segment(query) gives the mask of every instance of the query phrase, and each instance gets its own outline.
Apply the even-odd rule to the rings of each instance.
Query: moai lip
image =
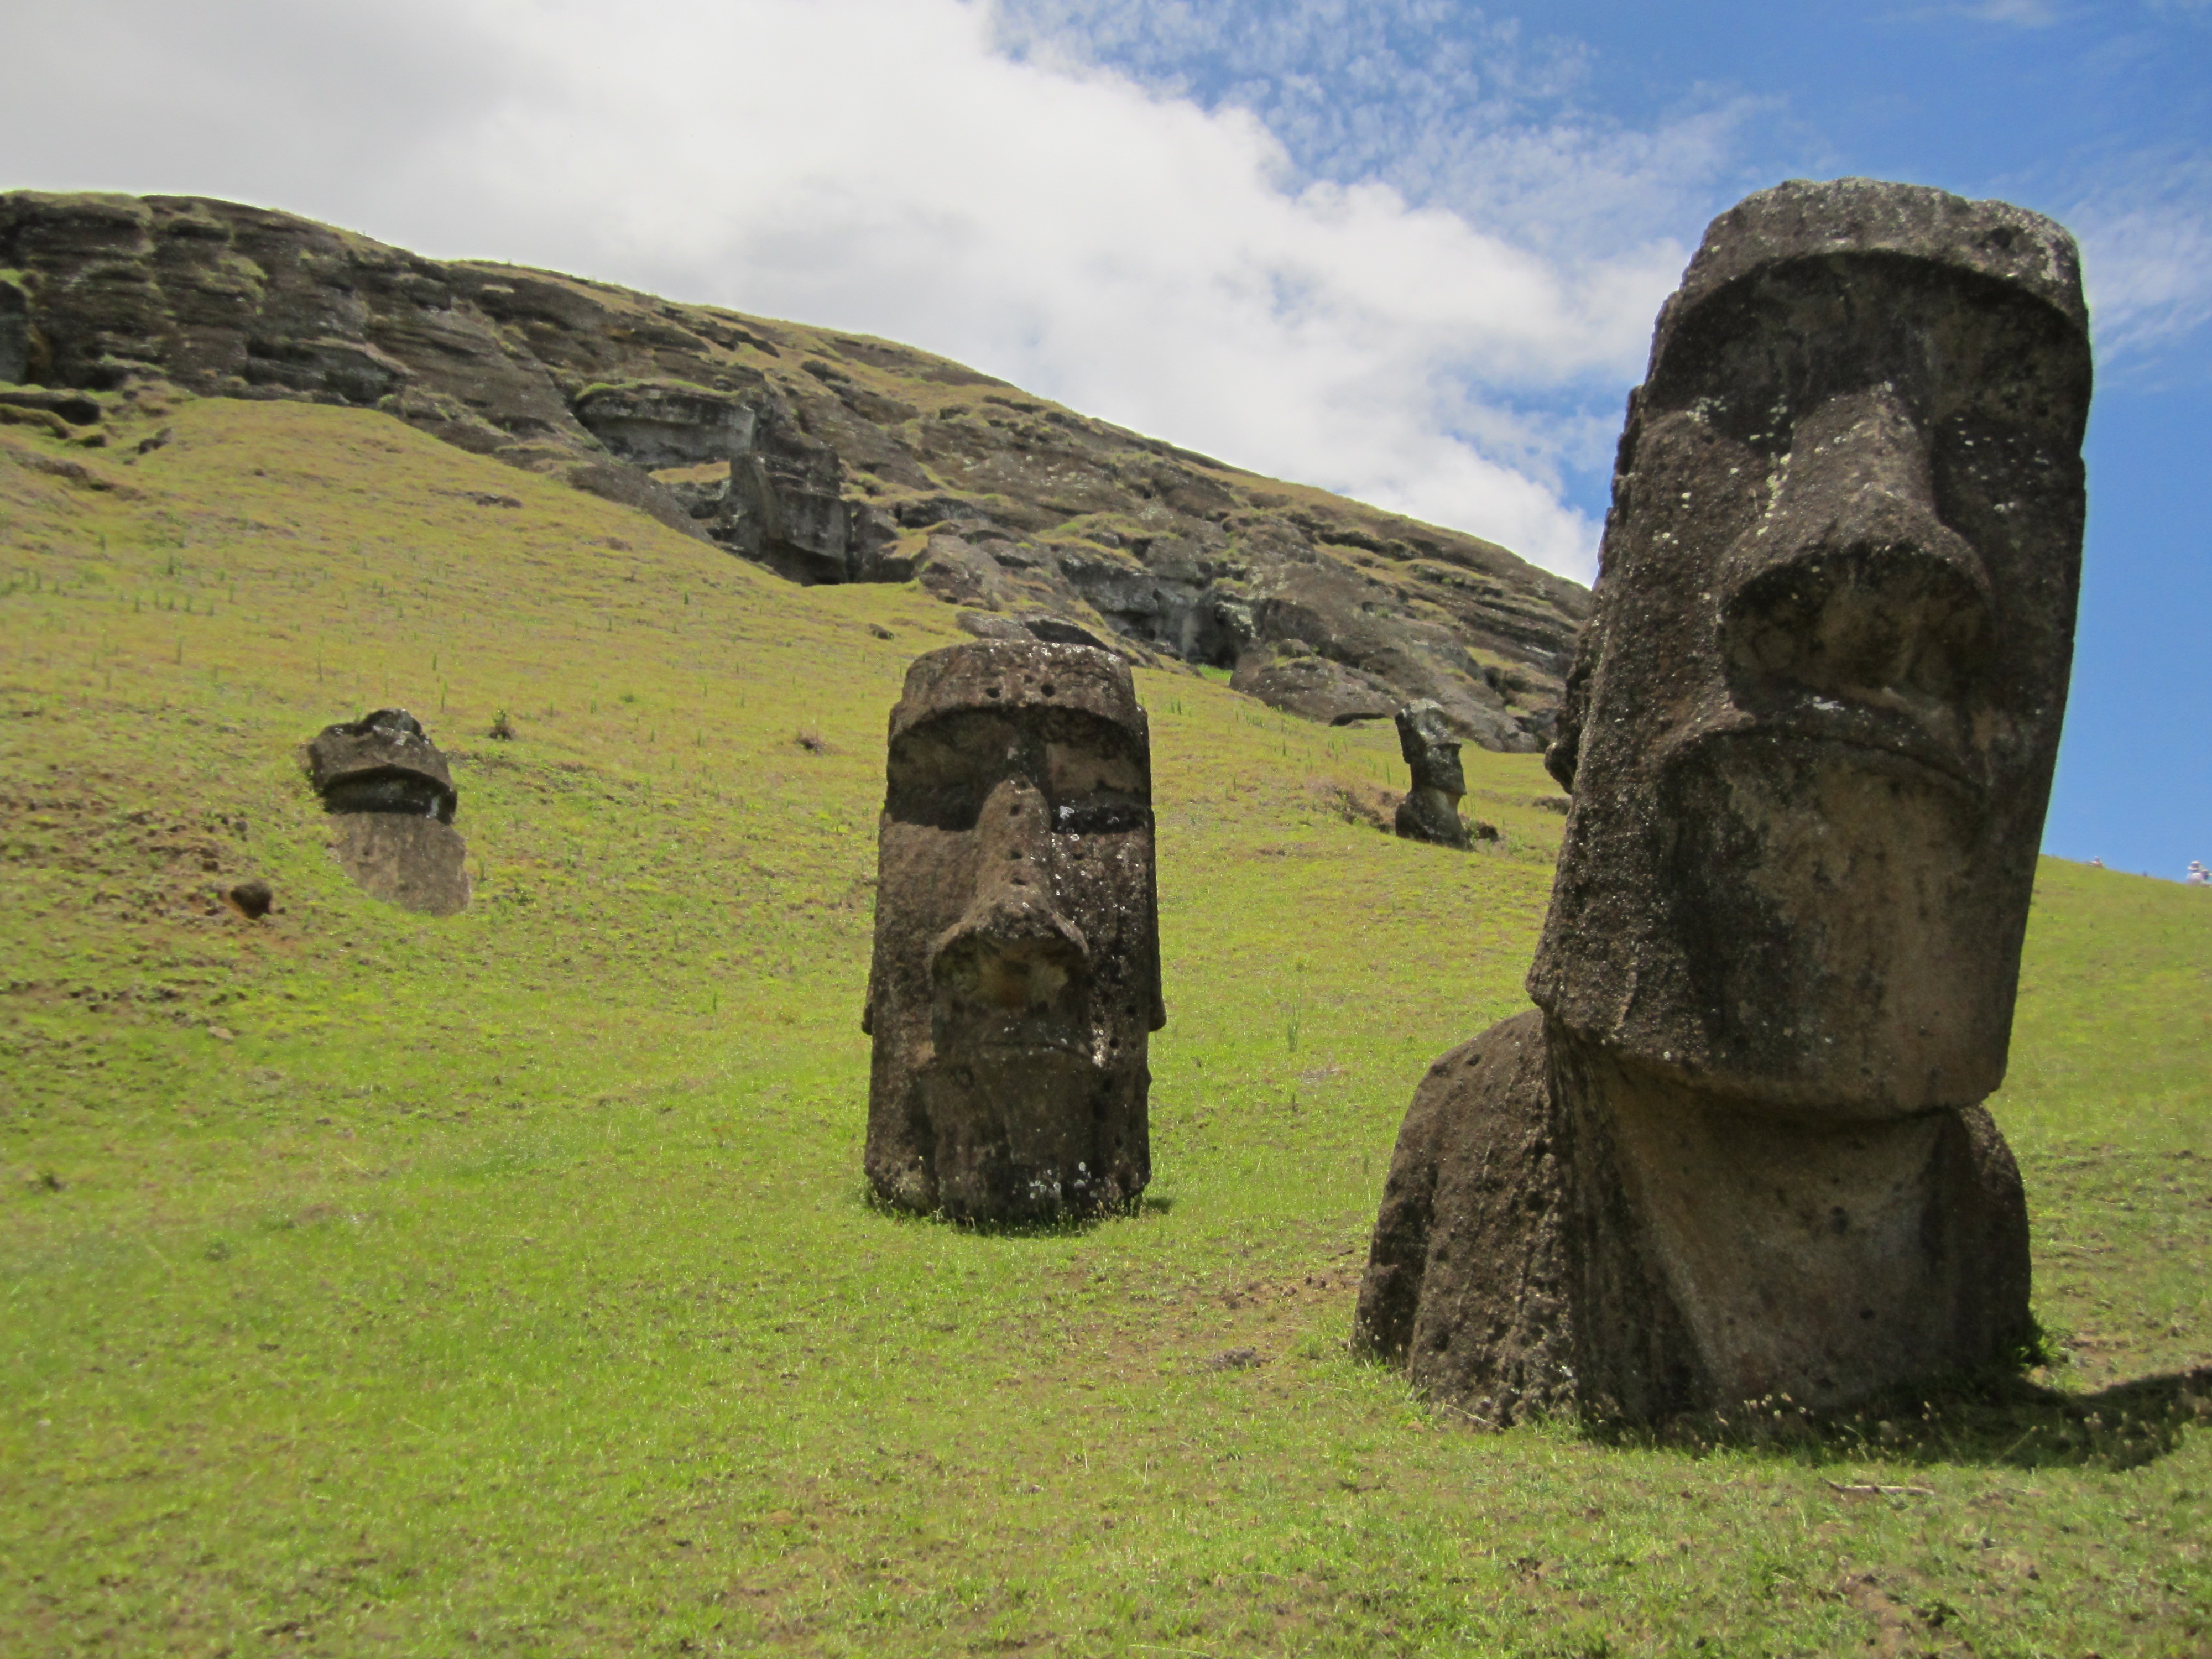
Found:
[[[453,826],[459,799],[447,763],[416,719],[404,709],[379,709],[356,721],[328,726],[306,746],[308,780],[333,819],[333,850],[349,876],[373,897],[419,913],[447,916],[465,908],[471,897],[465,840]]]
[[[915,662],[890,720],[886,799],[880,823],[876,936],[863,1029],[874,1037],[866,1171],[882,1201],[975,1222],[1012,1222],[1130,1209],[1149,1180],[1147,1035],[1165,1023],[1159,975],[1148,726],[1126,664],[1105,651],[1076,645],[991,641],[929,653]]]
[[[1359,1339],[1480,1418],[1503,1422],[1539,1410],[1654,1418],[1775,1393],[1819,1407],[2003,1363],[2029,1340],[2027,1231],[2018,1170],[1980,1103],[2002,1079],[2034,864],[2066,696],[2085,501],[2080,450],[2092,381],[2086,314],[2071,239],[2039,215],[1914,186],[1850,179],[1765,191],[1717,219],[1661,319],[1620,444],[1596,599],[1547,763],[1573,799],[1525,1014],[1440,1060],[1418,1093],[1395,1155],[1359,1312]]]

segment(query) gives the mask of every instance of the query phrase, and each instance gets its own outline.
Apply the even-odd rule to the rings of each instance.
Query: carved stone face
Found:
[[[2080,453],[2091,368],[2074,246],[2057,225],[2020,210],[1914,187],[1850,181],[1763,191],[1717,221],[1662,319],[1621,444],[1596,604],[1550,762],[1576,799],[1530,993],[1559,1023],[1630,1061],[1789,1113],[1874,1118],[1978,1101],[2002,1079],[2021,938],[2066,694],[2085,504]]]
[[[875,1037],[866,1172],[886,1202],[969,1218],[1010,1219],[1127,1207],[1148,1180],[1146,1036],[1164,1022],[1159,977],[1148,732],[1126,665],[1103,651],[1077,646],[990,641],[933,652],[915,661],[891,720],[886,801],[880,824],[876,939],[865,1028]]]

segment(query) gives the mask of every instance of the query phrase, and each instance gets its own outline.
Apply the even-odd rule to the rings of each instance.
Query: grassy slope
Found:
[[[797,591],[635,516],[358,412],[204,401],[175,410],[176,441],[132,465],[0,432],[0,1652],[722,1651],[1620,1652],[2197,1653],[2212,1625],[2204,1528],[2212,1437],[2174,1426],[2172,1386],[2108,1391],[2212,1358],[2209,902],[2172,886],[2047,864],[2031,937],[2012,1087],[1998,1103],[2037,1204],[2040,1312],[2072,1342],[2078,1410],[1951,1407],[1809,1441],[1609,1448],[1559,1431],[1463,1434],[1341,1352],[1356,1274],[1397,1116],[1428,1058],[1516,1006],[1558,829],[1534,760],[1469,751],[1474,809],[1506,827],[1507,850],[1466,857],[1398,842],[1318,810],[1313,781],[1395,780],[1391,739],[1289,723],[1200,676],[1139,676],[1156,730],[1169,1028],[1154,1041],[1155,1189],[1142,1216],[1086,1230],[987,1237],[873,1213],[858,1177],[866,1050],[859,1032],[883,718],[910,655],[953,638],[945,609],[896,588]],[[416,708],[456,760],[479,898],[442,923],[367,902],[331,864],[292,752],[319,725],[390,701]],[[249,873],[271,879],[281,909],[253,926],[207,896]],[[522,740],[478,737],[504,707]]]

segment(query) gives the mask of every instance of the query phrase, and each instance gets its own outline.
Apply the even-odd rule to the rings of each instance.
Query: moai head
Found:
[[[1105,651],[1080,646],[993,641],[938,650],[915,660],[890,719],[886,802],[880,823],[876,939],[864,1028],[874,1036],[866,1172],[886,1202],[969,1218],[1004,1220],[1127,1207],[1149,1178],[1146,1040],[1164,1022],[1158,959],[1148,728],[1126,665]]]
[[[1395,717],[1403,757],[1411,771],[1413,788],[1433,788],[1455,800],[1466,793],[1460,741],[1453,736],[1439,703],[1423,698],[1398,709]]]
[[[2085,500],[2080,450],[2091,390],[2090,351],[2075,245],[2057,224],[2009,205],[1856,179],[1761,191],[1716,220],[1658,323],[1647,380],[1630,398],[1597,592],[1548,763],[1575,799],[1530,993],[1559,1025],[1629,1061],[1707,1091],[1816,1118],[1877,1118],[1977,1102],[2002,1081],[2027,910],[2068,684]]]
[[[379,709],[356,721],[326,726],[307,746],[310,783],[331,812],[376,812],[435,818],[449,824],[454,817],[458,797],[447,762],[418,721],[404,709]]]

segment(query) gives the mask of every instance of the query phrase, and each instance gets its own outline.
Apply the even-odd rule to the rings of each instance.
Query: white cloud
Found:
[[[1550,568],[1588,577],[1596,527],[1561,498],[1560,461],[1588,439],[1565,406],[1598,393],[1610,405],[1638,370],[1651,319],[1687,249],[1650,234],[1620,254],[1539,252],[1443,206],[1415,206],[1393,185],[1304,178],[1261,121],[1230,104],[1207,108],[1103,70],[1007,56],[984,5],[956,0],[655,0],[617,9],[590,0],[398,0],[362,6],[78,0],[11,22],[12,93],[0,110],[0,155],[15,183],[236,196],[312,215],[434,254],[516,258],[749,310],[879,333],[959,357],[1074,406],[1272,473],[1319,483],[1499,540]],[[1522,203],[1549,192],[1563,212],[1636,178],[1636,167],[1571,134],[1503,135],[1528,155]],[[1607,134],[1656,168],[1685,138]]]
[[[2212,320],[2212,152],[2132,155],[2110,171],[2107,182],[2083,192],[2078,205],[2065,216],[2083,244],[2085,269],[2099,347],[2134,370],[2145,367]]]
[[[2060,21],[2064,15],[2053,0],[1980,0],[1980,3],[1966,8],[1966,15],[1979,21],[2027,28],[2045,28]]]

